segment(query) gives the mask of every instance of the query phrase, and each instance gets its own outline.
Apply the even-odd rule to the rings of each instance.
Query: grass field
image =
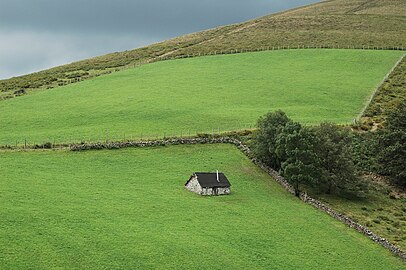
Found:
[[[318,199],[328,204],[334,209],[346,215],[355,221],[368,227],[369,229],[393,243],[403,250],[406,250],[406,198],[391,199],[388,194],[393,188],[379,186],[375,183],[371,183],[369,192],[366,198],[362,199],[348,199],[342,198],[332,195],[318,195]]]
[[[5,101],[0,103],[0,144],[14,144],[17,138],[20,142],[26,138],[31,142],[62,141],[85,139],[123,138],[124,134],[137,136],[159,134],[160,136],[200,131],[240,129],[256,122],[257,118],[270,110],[283,109],[292,118],[307,124],[316,124],[322,121],[332,121],[338,123],[350,123],[361,110],[369,96],[385,75],[403,53],[395,51],[323,50],[287,50],[206,57],[160,62],[120,72],[79,83]]]
[[[382,247],[325,214],[303,203],[288,193],[253,164],[238,150],[230,145],[200,145],[102,151],[74,152],[54,151],[18,152],[0,153],[0,269],[41,269],[52,268],[75,269],[274,269],[404,269],[404,264]],[[219,197],[201,197],[185,190],[183,185],[193,171],[212,171],[217,169],[224,171],[232,183],[232,195]]]
[[[264,47],[281,46],[322,46],[347,48],[347,46],[366,47],[406,47],[406,0],[381,0],[377,1],[365,0],[330,0],[316,4],[258,18],[245,22],[220,27],[179,37],[133,50],[113,53],[65,65],[35,73],[6,80],[0,80],[0,99],[14,97],[13,92],[22,88],[35,91],[39,88],[43,89],[69,83],[77,78],[86,79],[119,69],[124,66],[152,59],[164,55],[175,56],[241,49],[256,50]]]
[[[388,115],[397,107],[401,100],[406,100],[406,56],[394,70],[389,77],[381,87],[377,93],[374,97],[370,105],[365,112],[362,120],[371,127],[374,123],[377,124],[382,124]]]

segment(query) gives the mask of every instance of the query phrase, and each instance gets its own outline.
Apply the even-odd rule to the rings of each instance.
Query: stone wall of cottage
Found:
[[[189,190],[196,193],[201,194],[202,190],[202,188],[198,182],[196,176],[194,176],[187,184],[185,187]]]
[[[226,195],[230,194],[230,188],[224,188],[218,187],[220,188],[216,188],[217,190],[217,194],[214,190],[214,188],[202,188],[202,190],[200,194],[205,196],[218,195]]]

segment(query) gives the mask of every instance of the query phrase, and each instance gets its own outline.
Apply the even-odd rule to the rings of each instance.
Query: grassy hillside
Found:
[[[0,81],[0,99],[14,97],[14,91],[25,89],[29,91],[40,88],[50,88],[109,73],[128,65],[132,65],[164,56],[173,56],[203,53],[225,50],[238,49],[257,49],[262,47],[283,46],[336,46],[345,47],[349,46],[394,47],[406,47],[406,0],[332,0],[313,5],[263,17],[239,24],[225,26],[210,30],[184,36],[142,48],[98,57],[24,76]]]
[[[44,268],[129,269],[246,269],[404,269],[404,264],[379,245],[321,212],[303,203],[285,191],[234,147],[227,145],[183,146],[111,151],[92,151],[80,153],[66,152],[17,152],[0,154],[0,205],[0,269]],[[223,170],[232,183],[232,195],[228,196],[204,198],[186,191],[183,185],[193,171],[212,171],[216,169]],[[15,168],[17,159],[20,166]]]
[[[370,230],[387,239],[399,247],[403,250],[406,250],[406,196],[399,195],[396,199],[394,194],[405,194],[405,192],[401,192],[397,193],[395,188],[382,181],[373,181],[369,179],[370,183],[369,192],[366,198],[360,199],[348,199],[342,198],[332,195],[315,195],[319,199],[329,205],[334,209],[348,216],[353,220],[368,227]]]
[[[217,131],[234,130],[254,125],[258,117],[271,110],[283,109],[294,119],[307,124],[316,124],[326,120],[338,123],[349,123],[355,118],[374,89],[402,54],[397,51],[316,50],[308,50],[291,50],[204,57],[160,62],[120,72],[56,89],[2,102],[0,108],[1,144],[14,144],[16,140],[23,141],[26,137],[30,143],[56,140],[66,142],[83,138],[95,140],[108,138],[112,139],[142,135],[176,135],[199,132],[211,132],[213,128]]]
[[[401,63],[396,67],[394,71],[380,88],[367,109],[364,114],[364,116],[362,119],[362,128],[367,129],[383,125],[386,118],[393,109],[397,107],[402,100],[406,100],[406,56]]]

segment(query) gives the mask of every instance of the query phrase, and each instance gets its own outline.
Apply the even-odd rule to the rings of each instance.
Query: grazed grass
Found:
[[[379,184],[370,180],[370,188],[369,193],[365,199],[347,199],[330,195],[321,195],[319,199],[327,203],[333,208],[357,221],[357,222],[366,226],[376,233],[392,242],[402,249],[406,251],[406,197],[401,197],[395,198],[393,195],[391,199],[391,192],[394,193],[393,188],[385,184]]]
[[[13,92],[22,88],[31,90],[52,88],[65,83],[75,82],[77,78],[86,79],[106,73],[113,72],[118,68],[151,59],[168,53],[174,56],[179,55],[195,54],[234,49],[256,49],[269,46],[337,46],[344,47],[348,46],[399,47],[406,47],[406,2],[402,0],[335,0],[333,1],[326,1],[309,6],[267,16],[242,23],[220,27],[213,29],[187,35],[138,49],[106,55],[73,63],[36,73],[0,81],[0,99],[14,97]],[[75,79],[71,80],[72,75]]]
[[[109,151],[91,151],[78,153],[58,151],[0,153],[0,268],[5,269],[33,268],[38,269],[58,268],[105,269],[293,269],[404,269],[404,264],[382,247],[325,214],[303,203],[285,191],[235,148],[229,145],[207,145],[203,146],[179,146]],[[232,183],[232,195],[228,196],[205,198],[189,192],[182,187],[192,171],[212,171],[217,169],[224,171]]]
[[[287,50],[206,57],[160,62],[120,72],[56,89],[5,101],[0,103],[0,144],[14,144],[16,140],[23,141],[26,137],[30,142],[65,141],[84,138],[89,139],[122,138],[131,134],[138,137],[140,133],[159,136],[201,131],[241,129],[243,124],[255,124],[258,117],[271,110],[282,109],[295,120],[308,124],[317,124],[323,121],[330,121],[343,124],[350,123],[360,111],[369,96],[402,53],[393,51],[319,50]]]

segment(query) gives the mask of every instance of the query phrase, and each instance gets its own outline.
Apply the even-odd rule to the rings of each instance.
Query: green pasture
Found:
[[[0,152],[0,269],[404,269],[404,263],[382,247],[324,213],[305,204],[284,190],[266,174],[250,162],[241,152],[231,145],[199,145],[80,152],[50,151],[20,152]],[[202,197],[184,189],[183,185],[193,171],[213,171],[217,169],[223,171],[232,182],[232,195],[215,197]]]
[[[160,62],[119,72],[70,85],[0,102],[0,144],[13,144],[18,140],[20,144],[26,137],[29,143],[41,143],[48,141],[64,142],[83,139],[87,140],[120,139],[128,137],[175,135],[204,132],[236,130],[253,126],[258,117],[269,111],[281,109],[294,119],[306,124],[317,124],[324,121],[346,124],[350,123],[358,114],[375,88],[403,53],[398,51],[326,50],[308,49],[310,50],[287,50],[204,57]]]

